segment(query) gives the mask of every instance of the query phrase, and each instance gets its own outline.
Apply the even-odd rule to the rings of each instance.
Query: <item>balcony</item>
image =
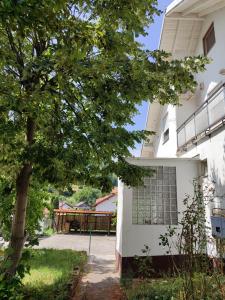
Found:
[[[209,136],[212,132],[225,124],[225,82],[216,87],[211,93],[208,99],[177,129],[177,137],[178,151],[183,150],[189,146],[196,143],[200,140],[206,136]]]

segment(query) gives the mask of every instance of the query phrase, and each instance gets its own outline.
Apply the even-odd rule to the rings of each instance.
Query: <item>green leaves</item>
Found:
[[[179,94],[195,86],[193,73],[203,70],[207,60],[200,57],[174,61],[169,60],[169,55],[161,51],[144,51],[135,37],[146,34],[145,29],[153,20],[154,15],[159,13],[156,0],[143,0],[121,1],[116,0],[88,1],[62,0],[58,1],[48,0],[25,0],[21,1],[1,1],[0,10],[0,52],[1,56],[0,69],[0,158],[1,174],[7,175],[13,182],[19,169],[24,162],[30,162],[33,167],[33,179],[43,182],[48,181],[62,186],[74,180],[80,180],[110,189],[107,176],[114,172],[128,184],[135,184],[145,174],[140,168],[129,166],[124,158],[130,156],[129,148],[134,148],[135,143],[147,138],[150,133],[143,131],[130,132],[125,129],[126,124],[132,124],[132,118],[137,112],[137,107],[143,100],[158,101],[162,104],[177,104]],[[26,140],[27,127],[26,123],[28,118],[34,120],[35,124],[34,142],[28,144]]]
[[[84,186],[76,192],[75,193],[72,197],[67,198],[66,201],[74,205],[79,202],[85,202],[91,206],[92,206],[95,204],[95,200],[100,197],[102,196],[102,195],[101,191],[95,188],[90,187],[86,186]]]

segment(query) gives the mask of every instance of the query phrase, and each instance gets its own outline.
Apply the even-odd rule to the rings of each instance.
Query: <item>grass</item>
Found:
[[[154,280],[155,279],[144,282],[140,282],[137,284],[133,284],[132,288],[130,288],[126,289],[127,299],[130,300],[151,300],[155,299],[162,300],[168,300],[177,299],[175,297],[177,293],[180,288],[180,282],[169,280],[171,279],[158,279]]]
[[[50,300],[54,299],[57,300],[61,300],[68,299],[68,284],[72,278],[72,273],[74,268],[77,267],[83,268],[86,261],[86,254],[83,252],[77,252],[70,250],[40,249],[42,250],[31,250],[31,257],[28,261],[28,265],[30,265],[30,273],[25,276],[23,280],[24,287],[25,299],[40,299],[44,300],[46,299]]]
[[[193,280],[193,286],[185,286],[184,277],[155,279],[139,282],[134,282],[130,288],[125,288],[128,300],[151,300],[155,299],[162,300],[182,300],[186,299],[205,300],[224,300],[225,290],[225,276],[218,274],[213,274],[212,276],[208,276],[203,273],[195,273]]]

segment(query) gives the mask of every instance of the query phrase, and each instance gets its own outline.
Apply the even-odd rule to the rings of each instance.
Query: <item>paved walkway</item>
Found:
[[[87,267],[86,273],[83,277],[78,288],[76,295],[73,300],[120,300],[124,299],[122,291],[120,287],[119,280],[119,276],[117,272],[115,272],[115,257],[105,257],[105,258],[97,256],[91,256],[89,259],[89,263]]]
[[[89,260],[85,273],[79,285],[78,290],[73,300],[119,300],[124,299],[122,291],[119,284],[119,274],[115,270],[115,244],[116,238],[115,236],[99,235],[93,235],[91,238],[91,244]],[[89,243],[90,239],[89,235],[77,234],[58,234],[48,238],[40,239],[39,248],[51,248],[64,249],[83,250],[88,253],[89,249]]]

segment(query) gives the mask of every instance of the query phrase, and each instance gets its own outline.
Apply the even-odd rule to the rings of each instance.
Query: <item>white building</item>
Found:
[[[96,211],[113,212],[116,212],[117,208],[117,191],[115,188],[111,193],[107,195],[100,198],[96,199],[95,208]]]
[[[163,195],[158,192],[155,212],[148,212],[150,206],[154,206],[152,194],[149,187],[149,191],[138,189],[129,189],[120,182],[118,198],[117,253],[119,264],[122,268],[126,266],[126,262],[135,255],[141,255],[141,250],[146,243],[150,246],[152,257],[159,257],[159,263],[166,264],[163,249],[158,244],[158,238],[170,224],[176,225],[179,220],[178,212],[182,212],[182,204],[185,193],[192,194],[194,189],[191,183],[194,178],[201,176],[206,180],[214,184],[215,190],[215,200],[207,206],[206,212],[207,224],[211,226],[211,216],[214,208],[225,209],[225,86],[225,40],[224,36],[225,24],[225,0],[174,0],[166,11],[161,36],[160,49],[172,53],[172,59],[178,59],[195,55],[206,55],[212,59],[205,72],[195,76],[198,85],[194,94],[188,92],[180,97],[181,107],[169,105],[161,106],[156,103],[150,103],[146,125],[146,129],[157,132],[155,136],[151,136],[149,142],[143,145],[140,159],[131,159],[131,163],[141,165],[161,167],[166,172],[174,172],[175,179],[169,182],[169,190],[176,180],[176,197],[170,197],[170,207],[167,208]],[[161,182],[161,178],[155,178],[158,183],[157,189],[166,189],[164,177]],[[208,255],[215,255],[215,248],[213,243],[208,248]],[[140,223],[138,215],[145,215]],[[168,171],[167,167],[176,169]],[[142,202],[145,202],[145,208]],[[147,183],[147,187],[151,185]],[[148,213],[150,217],[148,221]]]

